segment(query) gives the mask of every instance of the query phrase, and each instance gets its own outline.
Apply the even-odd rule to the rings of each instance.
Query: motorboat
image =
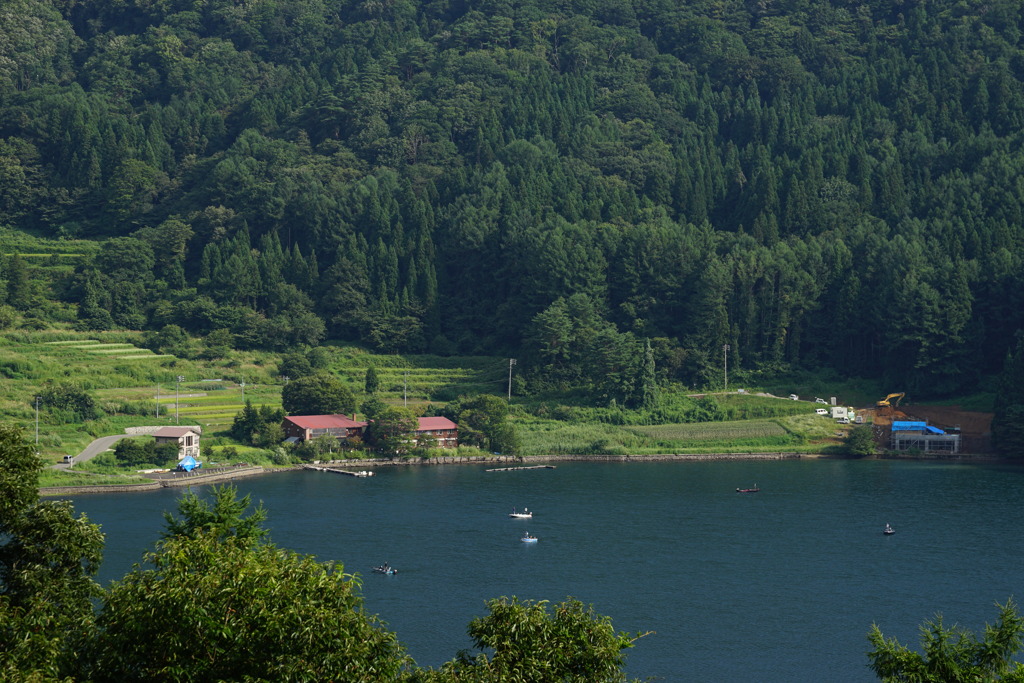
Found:
[[[527,532],[521,539],[522,542],[527,543],[535,543],[539,540],[537,537],[533,536]]]
[[[378,573],[389,575],[397,574],[397,569],[385,563],[384,565],[378,566],[373,568],[373,572]]]
[[[736,491],[738,493],[756,493],[760,491],[756,484],[751,488],[737,488]]]
[[[527,519],[532,519],[533,513],[526,508],[521,512],[518,511],[514,508],[512,512],[509,515],[510,518]]]
[[[887,535],[891,535],[895,533],[895,530],[887,523],[883,531],[883,534]]]

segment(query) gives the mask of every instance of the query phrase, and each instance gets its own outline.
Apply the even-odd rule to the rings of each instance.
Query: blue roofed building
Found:
[[[906,421],[894,420],[891,425],[890,442],[890,449],[896,451],[906,451],[915,450],[927,453],[959,453],[961,445],[961,435],[956,431],[950,432],[931,425],[923,421]]]

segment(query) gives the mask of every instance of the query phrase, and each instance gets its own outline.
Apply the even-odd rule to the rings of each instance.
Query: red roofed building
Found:
[[[439,448],[454,448],[458,446],[458,429],[456,424],[447,418],[443,417],[419,417],[416,435],[417,441],[424,436],[428,437],[434,441]]]
[[[295,441],[309,441],[329,433],[340,440],[346,440],[351,437],[362,437],[367,423],[342,415],[318,415],[314,416],[291,416],[285,417],[282,425],[286,438]],[[417,441],[425,437],[430,438],[439,448],[454,448],[458,446],[458,426],[446,417],[419,417],[415,437]]]
[[[366,422],[356,420],[343,415],[319,415],[315,416],[289,416],[284,418],[282,426],[286,437],[301,441],[312,440],[324,435],[332,435],[341,440],[345,440],[353,436],[362,436],[362,432],[366,425]]]

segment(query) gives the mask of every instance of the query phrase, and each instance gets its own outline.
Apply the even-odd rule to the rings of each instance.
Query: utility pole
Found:
[[[184,381],[184,377],[179,374],[176,378],[175,410],[175,414],[176,424],[179,424],[179,393],[180,383]]]
[[[724,361],[723,359],[724,377],[724,385],[725,391],[728,391],[728,383],[727,360],[727,356],[730,349],[730,344],[724,344],[723,347]]]
[[[404,374],[404,386],[403,391],[404,405],[407,409],[407,396],[408,374],[407,369]]]
[[[241,399],[244,406],[245,403],[245,398],[244,393],[245,383],[244,381],[239,383],[241,390]]]
[[[159,382],[156,386],[156,417],[159,418],[159,409],[160,391],[160,387]]]
[[[40,397],[36,395],[35,400],[35,438],[36,454],[39,454],[39,406]]]
[[[517,365],[517,360],[513,358],[510,358],[509,361],[508,386],[508,400],[510,403],[511,397],[511,392],[512,370],[513,366]]]

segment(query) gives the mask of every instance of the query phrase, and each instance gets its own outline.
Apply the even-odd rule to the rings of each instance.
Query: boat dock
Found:
[[[360,471],[352,471],[336,468],[320,467],[311,465],[307,465],[303,468],[316,471],[335,473],[343,475],[358,477],[366,477],[373,476],[374,472],[366,470]]]
[[[547,469],[554,469],[557,467],[553,465],[539,465],[535,466],[526,466],[516,467],[500,468],[488,469],[484,471],[491,472],[511,471],[518,470]]]

